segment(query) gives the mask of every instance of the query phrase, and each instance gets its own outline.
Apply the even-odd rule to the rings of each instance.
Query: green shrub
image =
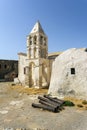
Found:
[[[67,100],[67,101],[64,102],[64,106],[74,106],[76,105],[72,102]]]

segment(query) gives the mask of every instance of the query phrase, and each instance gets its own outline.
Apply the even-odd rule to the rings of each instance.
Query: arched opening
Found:
[[[43,43],[43,36],[40,36],[40,42],[42,46]]]
[[[35,43],[37,40],[37,36],[35,34],[34,39]]]
[[[30,45],[32,45],[32,37],[30,35],[29,40]]]
[[[7,69],[7,65],[5,63],[4,68]]]
[[[37,43],[37,36],[35,34],[34,39],[34,45],[38,44]]]

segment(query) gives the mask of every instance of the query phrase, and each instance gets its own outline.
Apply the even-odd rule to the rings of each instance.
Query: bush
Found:
[[[74,106],[76,105],[72,102],[67,100],[67,101],[64,102],[64,106]]]

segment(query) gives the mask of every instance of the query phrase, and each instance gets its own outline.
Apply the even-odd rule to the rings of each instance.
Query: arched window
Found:
[[[34,36],[34,44],[38,43],[37,42],[37,36]]]
[[[29,37],[30,45],[32,45],[32,37],[31,36]]]
[[[42,45],[43,43],[43,36],[40,36],[40,41]]]

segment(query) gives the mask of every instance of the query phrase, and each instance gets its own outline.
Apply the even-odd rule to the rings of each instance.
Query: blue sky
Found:
[[[48,51],[51,52],[63,51],[70,48],[78,48],[87,47],[87,0],[0,0],[0,59],[18,59],[17,53],[20,52],[26,52],[26,36],[29,34],[37,20],[39,20],[44,30],[48,37]]]

